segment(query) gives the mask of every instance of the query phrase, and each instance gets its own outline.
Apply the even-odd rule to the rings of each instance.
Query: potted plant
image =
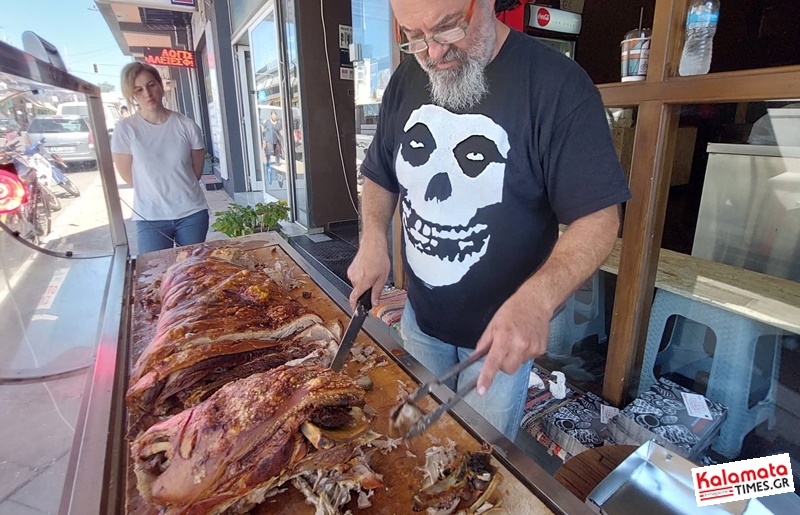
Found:
[[[276,202],[258,203],[254,206],[246,206],[234,204],[224,211],[215,213],[216,219],[212,225],[212,228],[231,237],[235,237],[278,229],[280,221],[289,219],[289,208],[287,203],[281,200]]]

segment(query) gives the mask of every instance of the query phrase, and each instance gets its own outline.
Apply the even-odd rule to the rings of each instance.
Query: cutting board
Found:
[[[382,476],[386,487],[378,489],[370,499],[373,506],[365,510],[356,508],[354,499],[350,504],[353,513],[384,514],[388,515],[412,513],[412,496],[420,489],[423,473],[416,469],[424,465],[425,450],[433,444],[431,436],[443,443],[449,438],[456,442],[458,450],[462,452],[480,450],[481,444],[450,416],[446,415],[424,435],[386,454],[375,452],[371,461],[372,468]],[[229,246],[240,247],[251,261],[268,265],[280,260],[294,268],[303,284],[291,291],[292,295],[327,321],[337,319],[346,327],[349,317],[297,264],[281,246],[283,240],[273,232],[246,237],[205,243],[212,247]],[[418,385],[362,330],[356,339],[357,343],[376,348],[371,358],[386,364],[363,372],[372,379],[374,386],[366,395],[367,404],[378,412],[372,429],[384,435],[390,434],[389,412],[398,403],[398,389],[401,383],[410,391]],[[150,253],[137,258],[134,291],[134,310],[131,349],[131,367],[155,333],[156,322],[138,302],[146,288],[174,262],[178,252],[183,248]],[[496,462],[504,478],[501,488],[505,512],[513,515],[553,513],[508,470]],[[306,504],[303,496],[289,484],[288,490],[268,500],[253,510],[254,514],[314,515],[314,508]],[[127,465],[127,513],[141,515],[157,514],[138,495],[131,463]],[[361,375],[363,365],[350,358],[342,372],[355,378]],[[419,406],[428,412],[438,406],[431,398],[425,398]]]

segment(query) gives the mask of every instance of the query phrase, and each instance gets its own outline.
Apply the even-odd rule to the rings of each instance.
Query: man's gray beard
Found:
[[[429,77],[429,88],[433,102],[438,105],[452,111],[463,111],[471,109],[479,103],[488,92],[488,86],[485,74],[485,68],[491,59],[495,41],[495,29],[492,16],[489,23],[482,26],[475,26],[476,33],[476,42],[469,54],[462,50],[452,46],[440,61],[436,62],[427,57],[418,60]],[[435,66],[439,63],[449,62],[456,61],[459,65],[446,69],[440,69]]]

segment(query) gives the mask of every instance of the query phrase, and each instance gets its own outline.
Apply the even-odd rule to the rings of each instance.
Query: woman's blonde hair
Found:
[[[139,74],[146,72],[150,73],[163,89],[163,81],[157,69],[151,65],[143,62],[136,61],[128,64],[122,69],[121,76],[121,84],[122,92],[129,105],[134,106],[133,100],[134,94],[135,81]]]

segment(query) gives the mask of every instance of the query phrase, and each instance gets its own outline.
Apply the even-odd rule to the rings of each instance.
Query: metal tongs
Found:
[[[390,414],[391,426],[399,429],[401,424],[400,415],[409,417],[422,415],[422,410],[415,404],[430,393],[435,386],[443,385],[445,381],[457,375],[470,366],[486,356],[488,348],[479,352],[474,353],[466,360],[446,371],[443,376],[422,385],[408,396],[405,400],[393,408]],[[456,392],[452,397],[430,413],[422,416],[414,421],[403,438],[410,439],[422,434],[446,412],[462,399],[466,395],[477,387],[477,377]]]

